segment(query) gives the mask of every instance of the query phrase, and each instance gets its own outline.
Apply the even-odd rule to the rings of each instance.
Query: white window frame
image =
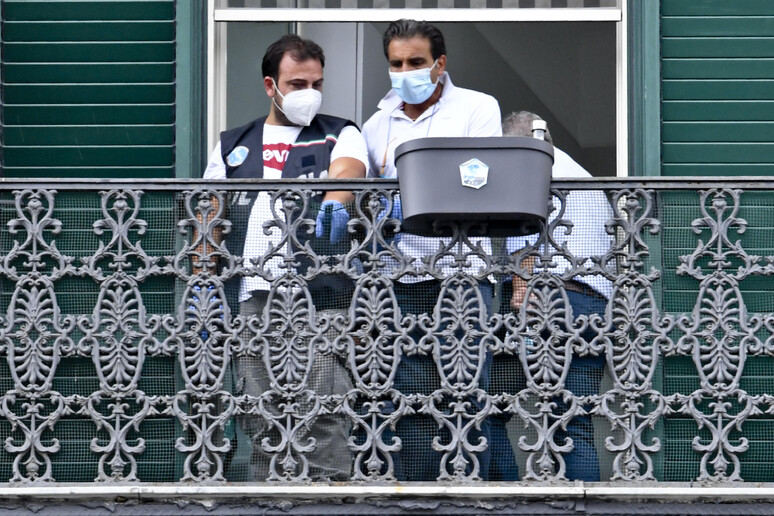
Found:
[[[272,8],[215,8],[215,0],[208,0],[208,41],[207,106],[208,148],[213,149],[218,140],[218,131],[225,126],[226,109],[225,88],[226,55],[225,30],[216,30],[216,24],[228,22],[390,22],[400,17],[434,22],[616,22],[616,176],[623,177],[628,176],[628,59],[627,36],[628,32],[626,12],[629,0],[620,0],[620,8],[481,8],[386,9],[366,8],[358,9],[336,8],[323,9],[315,8],[294,9]]]

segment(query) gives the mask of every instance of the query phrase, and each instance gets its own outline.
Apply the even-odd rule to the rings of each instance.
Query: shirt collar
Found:
[[[391,88],[378,104],[378,108],[394,114],[395,110],[404,103]],[[440,104],[444,102],[444,100],[450,96],[455,88],[447,71],[440,76],[441,83],[442,81],[444,85],[441,95],[437,103]],[[423,119],[423,116],[418,117]]]

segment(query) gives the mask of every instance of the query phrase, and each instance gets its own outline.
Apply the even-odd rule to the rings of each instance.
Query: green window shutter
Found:
[[[186,2],[182,7],[173,0],[26,1],[0,0],[2,61],[0,65],[0,172],[7,177],[56,177],[153,178],[174,177],[177,164],[180,84],[190,91],[202,83],[197,78],[201,65],[194,69],[189,60],[179,60],[178,34],[185,34],[190,40],[198,37],[192,24],[201,22],[202,2]],[[64,417],[44,439],[59,438],[63,449],[52,458],[55,477],[60,481],[94,482],[99,456],[90,449],[94,436],[103,444],[109,436],[86,418]],[[174,441],[182,435],[179,423],[171,416],[148,417],[128,439],[132,444],[143,438],[147,449],[138,459],[138,477],[144,481],[174,481],[180,477],[181,455],[174,450]],[[73,256],[96,246],[93,224],[101,215],[99,197],[81,192],[59,192],[55,217],[67,228],[57,240],[63,252]],[[175,199],[171,194],[145,193],[141,218],[152,226],[143,240],[146,251],[155,256],[174,255]],[[91,278],[72,277],[58,282],[55,289],[62,315],[77,316],[92,314],[101,286]],[[88,396],[100,389],[93,361],[79,357],[62,357],[54,389],[62,393]],[[175,359],[168,357],[151,357],[145,362],[140,389],[148,395],[173,395],[177,388]],[[151,314],[171,312],[177,299],[175,280],[151,277],[140,286],[146,310]],[[195,154],[201,114],[190,113],[185,128],[192,134],[181,152]],[[0,279],[0,309],[5,309],[15,286],[5,278]],[[0,482],[9,481],[12,457],[0,449]],[[11,200],[0,199],[0,226],[15,215]],[[20,440],[19,429],[12,430],[7,421],[0,421],[0,439]],[[0,361],[0,386],[12,382],[5,359]],[[186,93],[186,111],[196,105],[197,91]],[[3,250],[12,245],[7,234],[0,242]],[[187,53],[198,55],[192,44]]]
[[[769,0],[748,0],[733,2],[722,0],[661,0],[661,52],[662,176],[774,175],[774,3]],[[672,192],[663,195],[660,203],[662,274],[662,310],[673,313],[689,313],[696,304],[698,289],[696,281],[676,273],[680,257],[693,253],[696,236],[691,222],[703,215],[698,208],[698,194]],[[696,435],[701,443],[708,443],[713,436],[687,415],[678,414],[665,418],[661,437],[664,448],[659,457],[663,481],[688,481],[697,478],[701,456],[693,448]],[[744,433],[750,447],[741,457],[740,471],[745,481],[767,481],[774,462],[774,456],[769,429],[773,420],[767,415],[745,421]],[[748,192],[743,195],[742,208],[736,216],[748,220],[751,229],[740,236],[740,243],[749,252],[763,256],[771,255],[772,230],[769,219],[774,200],[769,192]],[[665,395],[698,392],[701,388],[696,368],[690,357],[664,357],[661,381]],[[771,357],[749,356],[745,363],[744,388],[752,395],[770,392],[774,383],[774,362]],[[771,278],[759,277],[739,284],[749,314],[770,312]],[[739,443],[742,433],[735,429],[729,434],[730,443]],[[736,400],[729,400],[729,414],[741,410]],[[706,399],[699,406],[706,407]]]
[[[730,2],[723,0],[705,0],[699,3],[681,0],[661,0],[662,108],[662,176],[696,175],[774,175],[774,3],[769,0],[746,0],[742,2]]]
[[[69,2],[2,0],[2,121],[2,174],[6,177],[123,177],[152,178],[173,177],[175,168],[175,79],[176,32],[174,0],[98,0]]]

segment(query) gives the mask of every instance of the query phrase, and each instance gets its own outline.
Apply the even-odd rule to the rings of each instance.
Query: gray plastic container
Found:
[[[427,236],[450,236],[456,226],[469,222],[475,223],[467,234],[498,236],[524,235],[537,232],[541,221],[546,220],[554,155],[552,145],[540,139],[520,137],[503,137],[461,138],[424,138],[412,140],[399,145],[394,155],[400,184],[404,231]],[[483,170],[488,169],[484,183]]]

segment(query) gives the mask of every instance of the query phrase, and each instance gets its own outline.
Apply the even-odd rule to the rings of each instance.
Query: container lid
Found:
[[[530,137],[520,137],[505,136],[501,137],[444,137],[418,138],[400,144],[395,150],[395,161],[403,154],[418,150],[439,149],[503,149],[512,148],[531,149],[541,151],[550,156],[552,161],[554,157],[553,145],[543,140]]]

